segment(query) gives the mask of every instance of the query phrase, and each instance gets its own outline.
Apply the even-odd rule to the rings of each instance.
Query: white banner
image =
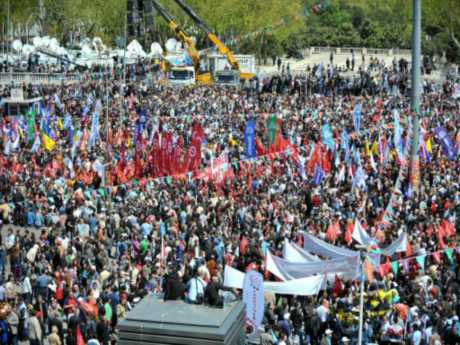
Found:
[[[359,252],[335,246],[328,243],[314,236],[307,233],[303,232],[304,238],[304,249],[309,252],[315,254],[319,255],[333,259],[337,259],[347,257],[354,257],[359,256]]]
[[[309,253],[293,243],[291,243],[286,239],[284,244],[283,251],[283,258],[287,261],[292,262],[303,263],[321,261],[318,257]]]
[[[307,296],[318,295],[324,285],[325,277],[321,275],[315,276],[300,279],[296,279],[285,282],[264,282],[264,290],[276,294],[288,295]],[[246,274],[229,266],[225,266],[224,275],[224,286],[231,288],[242,289]]]
[[[372,240],[370,236],[368,234],[363,228],[359,220],[357,218],[355,221],[354,229],[352,234],[352,238],[357,242],[362,245],[367,246],[371,245]]]
[[[246,306],[246,320],[248,324],[252,327],[251,335],[257,334],[259,328],[262,322],[264,313],[264,282],[262,274],[254,270],[252,270],[245,275],[244,279],[243,290],[243,294],[242,299]]]
[[[350,257],[346,257],[338,259],[326,260],[317,262],[303,263],[292,263],[275,256],[268,252],[266,258],[266,268],[268,271],[284,281],[303,278],[319,274],[337,274],[341,273],[349,279],[354,279],[357,277],[359,270],[359,256]]]
[[[386,248],[380,250],[380,254],[387,256],[391,256],[395,253],[404,252],[407,250],[408,243],[407,239],[407,235],[404,231],[398,239]]]

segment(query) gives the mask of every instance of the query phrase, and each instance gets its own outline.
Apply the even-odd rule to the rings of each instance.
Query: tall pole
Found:
[[[360,297],[359,314],[359,318],[358,339],[358,344],[356,345],[362,345],[363,329],[363,324],[364,302],[364,252],[360,250]]]
[[[10,0],[8,0],[7,5],[7,41],[6,39],[7,47],[7,68],[9,69],[10,73],[10,78],[11,76],[10,57],[11,50],[10,49],[10,32],[11,28],[10,21]]]
[[[419,142],[419,136],[420,126],[419,119],[421,96],[421,32],[422,0],[413,0],[413,21],[412,44],[412,76],[411,99],[411,109],[413,113],[413,134],[411,152],[410,180],[413,186],[415,186],[418,180],[419,170],[418,162]]]

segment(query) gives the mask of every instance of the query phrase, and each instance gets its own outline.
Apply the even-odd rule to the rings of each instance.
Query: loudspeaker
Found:
[[[127,21],[128,25],[133,24],[134,22],[134,16],[133,12],[128,12],[127,15]]]
[[[132,37],[136,36],[136,32],[135,27],[131,26],[128,26],[128,36]]]
[[[144,9],[144,0],[138,0],[137,3],[137,8],[139,12],[142,12]]]
[[[144,11],[149,14],[151,14],[153,11],[153,5],[151,0],[145,0],[144,3]]]

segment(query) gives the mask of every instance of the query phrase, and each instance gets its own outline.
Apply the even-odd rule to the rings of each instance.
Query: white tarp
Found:
[[[283,257],[286,261],[300,263],[305,263],[310,262],[321,261],[318,257],[309,253],[293,243],[291,243],[286,239],[284,244],[283,251]]]
[[[307,296],[318,295],[325,283],[325,277],[319,275],[300,279],[296,279],[285,282],[264,282],[264,290],[275,294],[288,295]],[[235,269],[230,266],[225,266],[224,275],[224,286],[231,288],[243,289],[243,286],[245,277],[245,273]]]
[[[355,279],[359,271],[359,256],[349,257],[343,257],[338,259],[326,260],[317,262],[303,263],[292,263],[275,256],[268,252],[266,258],[266,269],[280,279],[284,281],[303,278],[318,274],[337,274],[342,273],[344,277],[351,279]]]
[[[368,234],[363,228],[360,221],[357,219],[355,220],[354,229],[352,234],[352,238],[357,242],[362,245],[368,246],[371,245],[372,241],[371,237]]]
[[[394,243],[385,248],[380,250],[380,254],[387,256],[391,256],[395,253],[405,252],[407,249],[408,244],[407,235],[404,231]]]
[[[140,44],[137,40],[133,40],[128,44],[127,49],[128,53],[131,55],[142,57],[146,57],[147,54],[145,52]]]
[[[359,256],[359,252],[335,246],[328,243],[314,236],[307,233],[303,232],[304,238],[304,249],[309,252],[315,254],[319,255],[333,259],[336,259],[348,257],[355,257]]]

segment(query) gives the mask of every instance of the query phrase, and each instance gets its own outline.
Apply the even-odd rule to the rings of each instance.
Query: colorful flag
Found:
[[[324,144],[332,151],[334,151],[335,147],[335,142],[333,134],[333,132],[330,125],[328,123],[322,126],[322,139]]]
[[[273,116],[269,117],[267,125],[268,135],[268,139],[269,147],[275,144],[276,138],[276,134],[278,130],[278,123],[276,115],[271,115]]]
[[[445,128],[440,126],[440,127],[436,128],[435,131],[437,137],[440,142],[444,152],[450,160],[455,160],[457,154],[454,143],[453,142],[446,129]]]
[[[257,156],[256,143],[256,124],[255,120],[251,118],[252,119],[249,119],[246,125],[245,134],[245,153],[247,158],[253,158]]]
[[[353,118],[355,131],[359,134],[361,125],[362,111],[362,105],[361,103],[357,103],[353,111]]]
[[[42,136],[44,148],[48,151],[51,151],[55,149],[56,145],[56,141],[49,136],[45,133],[44,132]]]

